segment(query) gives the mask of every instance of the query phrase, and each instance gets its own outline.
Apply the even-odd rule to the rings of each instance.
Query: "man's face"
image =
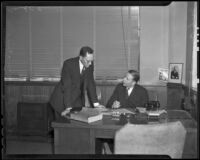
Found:
[[[134,79],[133,81],[133,76],[129,73],[127,73],[123,80],[123,85],[126,87],[132,87],[135,83]]]
[[[86,53],[86,56],[85,57],[81,57],[81,61],[83,65],[87,68],[91,65],[94,59],[93,54]]]

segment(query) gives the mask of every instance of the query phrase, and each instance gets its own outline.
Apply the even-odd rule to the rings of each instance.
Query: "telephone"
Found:
[[[145,106],[146,110],[149,111],[151,110],[152,111],[158,110],[160,108],[160,104],[159,101],[150,101],[146,103]]]

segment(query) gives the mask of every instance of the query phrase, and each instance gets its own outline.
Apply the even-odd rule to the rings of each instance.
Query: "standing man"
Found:
[[[106,106],[106,107],[111,108],[131,108],[135,109],[137,107],[144,107],[145,103],[147,103],[149,99],[147,90],[143,87],[137,84],[137,81],[138,83],[140,77],[138,72],[134,70],[129,70],[122,82],[117,85],[113,93]]]
[[[50,99],[50,103],[55,112],[55,118],[58,119],[70,112],[71,108],[76,109],[81,109],[84,105],[85,107],[85,92],[87,89],[89,99],[91,103],[92,107],[103,107],[103,106],[99,104],[96,93],[96,85],[94,79],[93,72],[94,68],[93,61],[94,58],[93,53],[93,49],[87,46],[85,46],[81,48],[80,53],[78,57],[72,58],[65,60],[62,69],[60,82],[58,83],[53,92]]]

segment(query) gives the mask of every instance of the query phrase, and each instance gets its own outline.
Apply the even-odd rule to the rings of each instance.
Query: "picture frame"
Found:
[[[183,67],[183,63],[169,63],[169,71],[168,82],[175,83],[182,83],[182,77]]]
[[[158,68],[158,79],[159,81],[168,82],[168,69],[160,68]]]

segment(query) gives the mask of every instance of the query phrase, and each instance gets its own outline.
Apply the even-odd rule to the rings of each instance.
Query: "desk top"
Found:
[[[67,119],[63,121],[56,121],[52,122],[52,127],[54,128],[73,127],[93,128],[100,129],[112,129],[116,130],[122,127],[126,123],[121,122],[119,118],[113,117],[108,115],[104,115],[102,120],[101,120],[94,122],[88,124],[88,123],[78,121],[74,120]],[[148,124],[153,124],[151,123],[157,124],[166,122],[181,121],[183,125],[187,128],[195,128],[197,127],[197,123],[196,122],[191,116],[189,113],[183,110],[167,110],[167,121],[161,122],[158,121],[154,122],[148,122]]]
[[[122,127],[123,125],[119,123],[119,119],[116,119],[111,116],[107,115],[103,115],[103,119],[95,122],[89,123],[87,123],[66,118],[66,121],[58,121],[52,122],[52,127],[75,127],[79,126],[85,128],[96,128],[113,129],[118,129]]]

